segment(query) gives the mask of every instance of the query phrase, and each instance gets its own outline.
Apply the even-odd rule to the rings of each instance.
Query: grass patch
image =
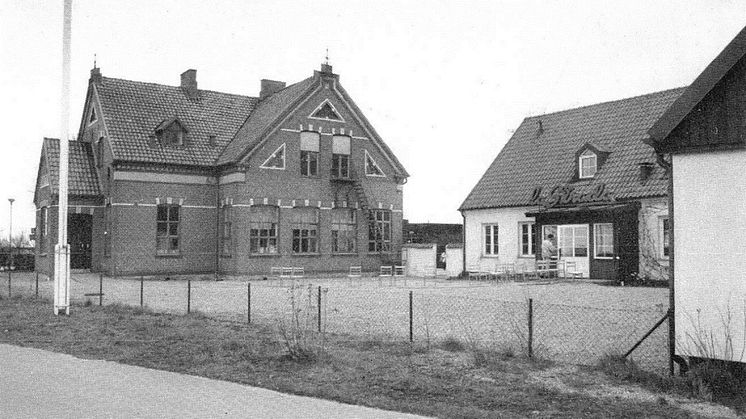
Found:
[[[402,341],[391,341],[327,334],[323,356],[303,361],[289,357],[286,341],[276,327],[219,321],[195,313],[187,316],[158,313],[116,304],[99,307],[73,306],[69,317],[53,315],[50,303],[32,299],[5,299],[0,305],[0,342],[61,352],[83,358],[106,359],[124,363],[252,385],[285,392],[398,411],[438,417],[620,417],[687,417],[688,413],[674,406],[662,406],[654,402],[600,398],[555,390],[527,379],[529,374],[542,368],[537,363],[499,351],[484,351],[484,362],[473,363],[471,350],[452,341],[426,350]]]

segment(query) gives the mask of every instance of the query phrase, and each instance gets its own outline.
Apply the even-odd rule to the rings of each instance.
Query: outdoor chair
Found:
[[[495,269],[489,272],[488,279],[493,277],[495,281],[498,282],[506,275],[505,265],[503,264],[499,264],[501,265],[497,265]]]
[[[349,271],[348,277],[351,278],[358,278],[362,276],[362,267],[360,266],[350,266]]]
[[[278,277],[282,276],[283,268],[281,267],[271,267],[270,270],[270,276],[273,277]]]
[[[380,266],[380,269],[379,276],[392,276],[393,274],[392,266],[388,265],[382,265],[384,266]]]
[[[516,278],[516,270],[515,263],[508,263],[504,265],[504,272],[505,272],[504,276],[506,280],[515,280]]]
[[[396,276],[404,276],[405,274],[405,267],[401,265],[395,265],[393,268],[393,275]]]
[[[574,279],[581,278],[583,277],[583,273],[577,270],[577,263],[573,261],[566,261],[564,265],[564,277]]]
[[[281,270],[280,278],[289,278],[293,276],[293,268],[291,267],[282,267]]]
[[[296,278],[300,278],[304,277],[305,274],[304,267],[293,267],[291,273],[291,277]]]

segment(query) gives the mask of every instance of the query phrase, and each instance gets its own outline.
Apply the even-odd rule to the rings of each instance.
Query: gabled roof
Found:
[[[587,143],[610,154],[593,179],[574,182],[575,188],[582,192],[602,183],[606,184],[606,191],[619,200],[659,196],[666,196],[667,182],[663,169],[655,165],[652,173],[644,184],[639,181],[639,163],[656,161],[653,148],[640,141],[647,137],[647,130],[685,89],[679,88],[635,97],[526,118],[518,128],[463,203],[459,210],[484,208],[529,206],[533,190],[536,186],[549,187],[571,183],[576,171],[576,152]]]
[[[736,36],[667,110],[649,130],[651,144],[657,144],[663,141],[702,100],[728,72],[734,65],[746,55],[746,26]]]
[[[100,191],[98,178],[94,163],[91,144],[89,143],[77,141],[69,141],[69,158],[68,173],[69,179],[68,194],[80,196],[96,196],[100,195]],[[60,140],[51,138],[44,138],[44,142],[42,148],[42,158],[46,158],[49,181],[49,185],[52,195],[57,195],[59,191]]]
[[[212,166],[220,154],[233,138],[235,134],[257,103],[257,98],[204,90],[199,90],[198,99],[190,99],[180,87],[102,77],[100,83],[94,83],[102,108],[104,121],[107,128],[113,154],[115,160],[203,166]],[[165,147],[158,142],[149,146],[149,137],[155,134],[155,129],[165,120],[178,120],[189,129],[186,147]],[[209,136],[215,136],[215,145],[210,145]]]
[[[289,86],[279,91],[259,102],[242,125],[231,142],[226,146],[217,160],[218,165],[236,162],[247,152],[253,149],[261,140],[265,130],[269,129],[277,119],[309,90],[317,79],[313,76]]]

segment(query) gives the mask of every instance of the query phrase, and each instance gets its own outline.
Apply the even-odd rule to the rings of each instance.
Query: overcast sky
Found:
[[[257,96],[261,77],[294,83],[311,75],[319,66],[328,47],[331,64],[352,97],[411,174],[404,193],[404,216],[413,222],[462,222],[456,210],[524,117],[688,85],[746,24],[746,2],[738,0],[628,1],[324,1],[239,0],[235,1],[74,1],[72,24],[72,67],[71,132],[77,132],[94,52],[104,76],[178,85],[180,73],[189,68],[197,69],[199,88]],[[5,198],[14,197],[14,230],[29,230],[34,222],[33,192],[43,137],[59,137],[61,64],[62,1],[0,0],[0,114],[4,130],[0,140],[0,235],[7,235],[8,204]]]

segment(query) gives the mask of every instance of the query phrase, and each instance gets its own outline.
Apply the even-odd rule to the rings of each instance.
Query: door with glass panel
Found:
[[[558,245],[559,257],[566,262],[575,262],[576,268],[575,272],[581,272],[584,278],[589,278],[589,226],[586,224],[578,225],[562,225],[558,226]]]

